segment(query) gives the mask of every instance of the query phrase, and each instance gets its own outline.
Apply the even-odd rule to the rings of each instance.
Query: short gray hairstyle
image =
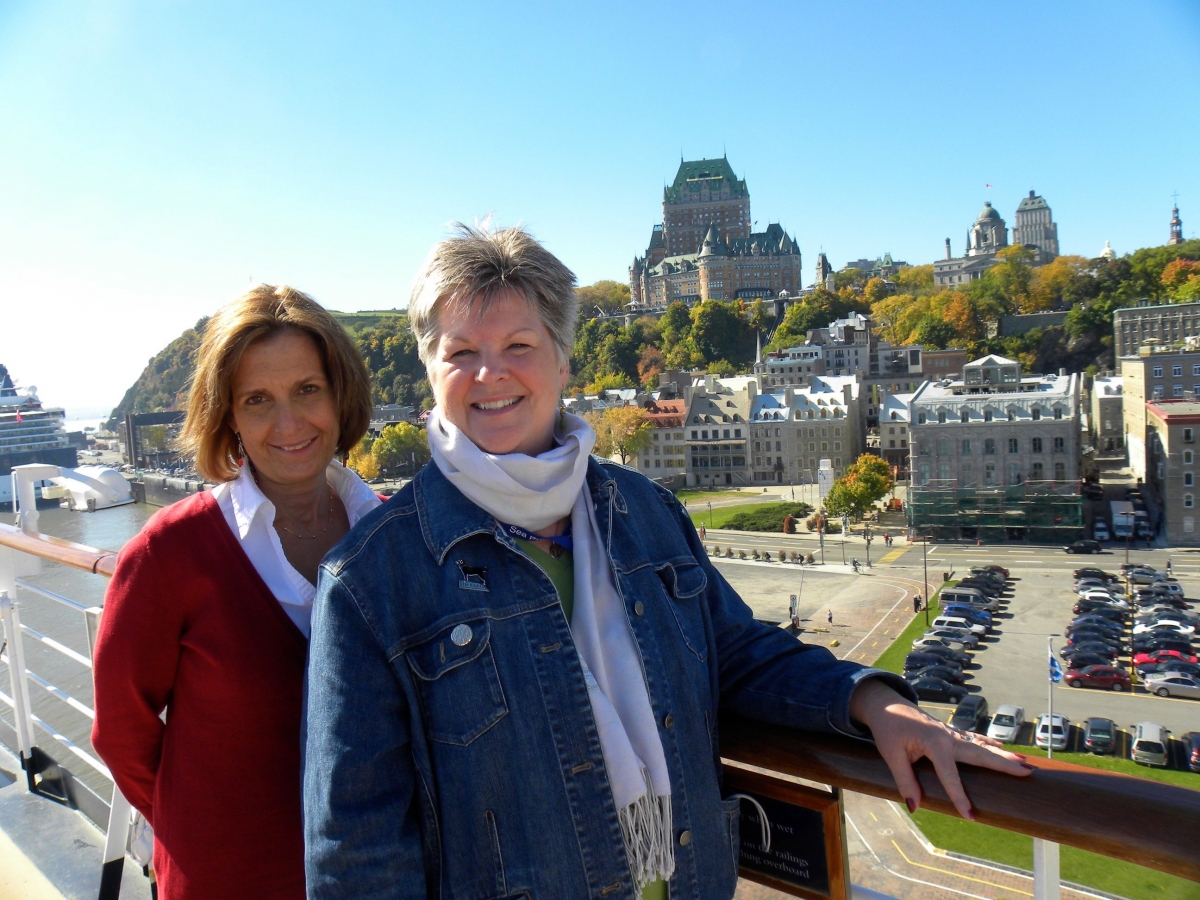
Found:
[[[455,234],[435,246],[419,272],[413,287],[408,309],[411,328],[416,338],[420,360],[428,366],[440,335],[439,314],[448,303],[467,309],[476,308],[480,316],[504,292],[513,291],[523,296],[532,304],[551,336],[561,361],[566,362],[570,357],[578,311],[575,275],[521,226],[498,230],[455,223]]]

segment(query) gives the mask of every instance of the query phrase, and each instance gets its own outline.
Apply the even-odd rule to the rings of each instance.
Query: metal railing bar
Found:
[[[50,694],[73,708],[93,721],[96,715],[92,709],[27,668],[26,675]]]
[[[44,731],[65,747],[72,753],[110,781],[113,780],[110,770],[102,762],[55,729],[35,714],[31,714],[32,721]]]
[[[21,630],[33,638],[90,669],[92,668],[92,662],[88,658],[69,648],[55,640],[46,636],[22,623]]]
[[[20,588],[30,591],[43,597],[67,606],[81,612],[86,612],[89,607],[83,605],[65,596],[33,584],[21,578],[17,578],[15,582]]]
[[[0,702],[2,702],[11,708],[15,710],[15,702],[12,697],[0,690]],[[7,665],[7,660],[6,656],[0,656],[0,660],[4,661]]]

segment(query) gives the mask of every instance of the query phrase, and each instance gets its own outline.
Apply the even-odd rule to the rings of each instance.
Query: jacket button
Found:
[[[690,844],[692,837],[690,830],[684,830],[679,837],[679,846],[686,846]]]
[[[634,611],[636,615],[640,616],[644,615],[644,610],[645,610],[643,602],[639,600],[635,602],[634,607]]]
[[[670,729],[673,727],[674,722],[674,718],[673,714],[668,713],[664,719],[664,724],[665,728]]]

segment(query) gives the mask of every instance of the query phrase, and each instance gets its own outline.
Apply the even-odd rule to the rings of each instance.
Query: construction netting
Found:
[[[979,540],[985,542],[1028,541],[1038,543],[1067,543],[1079,539],[1083,529],[1082,499],[1078,482],[1028,481],[1019,485],[1003,486],[960,487],[955,480],[933,482],[909,488],[908,513],[910,526],[938,540]]]

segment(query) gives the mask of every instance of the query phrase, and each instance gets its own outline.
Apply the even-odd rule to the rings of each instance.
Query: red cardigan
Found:
[[[304,898],[301,768],[302,698],[307,642],[266,586],[237,541],[211,493],[204,492],[159,511],[121,551],[106,599],[94,656],[95,722],[91,740],[128,800],[147,817],[155,830],[154,864],[162,900],[229,898]]]

